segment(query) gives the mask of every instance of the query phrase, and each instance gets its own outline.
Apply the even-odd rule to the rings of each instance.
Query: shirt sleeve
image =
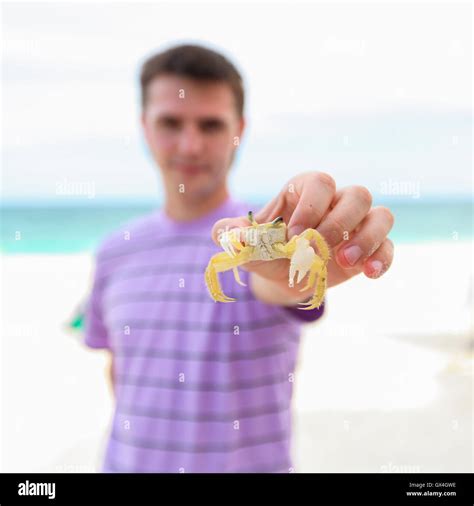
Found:
[[[298,308],[301,306],[287,307],[289,306],[284,307],[285,311],[289,314],[294,318],[302,323],[308,323],[313,322],[317,320],[324,314],[325,308],[326,299],[324,299],[320,307],[309,310],[303,310]]]
[[[106,326],[104,322],[103,303],[103,297],[104,279],[101,272],[99,261],[96,261],[96,267],[92,289],[87,300],[85,312],[84,335],[84,343],[91,348],[99,348],[110,349],[110,345],[109,338]]]

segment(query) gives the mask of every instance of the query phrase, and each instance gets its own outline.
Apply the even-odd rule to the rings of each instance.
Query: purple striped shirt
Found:
[[[85,343],[92,348],[109,348],[113,354],[115,367],[116,401],[102,472],[289,472],[292,468],[290,452],[291,420],[290,406],[301,324],[319,318],[324,309],[308,311],[265,304],[255,299],[249,288],[236,284],[232,271],[219,274],[224,293],[237,299],[234,303],[215,303],[208,294],[204,280],[204,271],[211,256],[220,250],[210,238],[211,227],[219,218],[246,215],[251,206],[230,199],[204,217],[188,222],[176,222],[160,210],[136,220],[103,241],[97,253],[94,283],[86,313]],[[248,284],[248,271],[240,270],[241,280]]]

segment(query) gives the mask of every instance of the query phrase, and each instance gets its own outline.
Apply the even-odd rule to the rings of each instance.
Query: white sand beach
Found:
[[[453,242],[397,245],[393,267],[382,279],[375,281],[361,276],[329,291],[326,316],[305,329],[295,383],[294,414],[294,458],[296,472],[473,472],[472,377],[472,243]],[[2,421],[1,472],[95,472],[99,467],[112,407],[112,400],[105,374],[106,353],[87,349],[65,325],[77,304],[87,294],[93,265],[91,255],[2,255],[3,316],[1,357],[2,371]]]

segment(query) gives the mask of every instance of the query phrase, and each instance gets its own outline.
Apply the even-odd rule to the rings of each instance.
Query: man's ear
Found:
[[[242,116],[239,121],[239,138],[241,139],[246,126],[246,121],[244,117]]]
[[[140,116],[140,121],[143,133],[147,141],[149,140],[148,135],[148,130],[145,121],[145,113],[143,109]]]

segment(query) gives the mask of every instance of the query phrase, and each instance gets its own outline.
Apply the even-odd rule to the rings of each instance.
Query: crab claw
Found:
[[[233,237],[232,230],[228,230],[230,231],[224,231],[221,236],[219,240],[219,242],[222,248],[229,256],[234,257],[236,256],[236,252],[233,245],[234,240]]]
[[[291,258],[289,273],[289,286],[294,287],[294,280],[296,273],[298,273],[296,283],[298,284],[308,272],[313,264],[316,254],[311,246],[309,241],[305,237],[301,237],[296,240],[296,248],[294,253]]]

